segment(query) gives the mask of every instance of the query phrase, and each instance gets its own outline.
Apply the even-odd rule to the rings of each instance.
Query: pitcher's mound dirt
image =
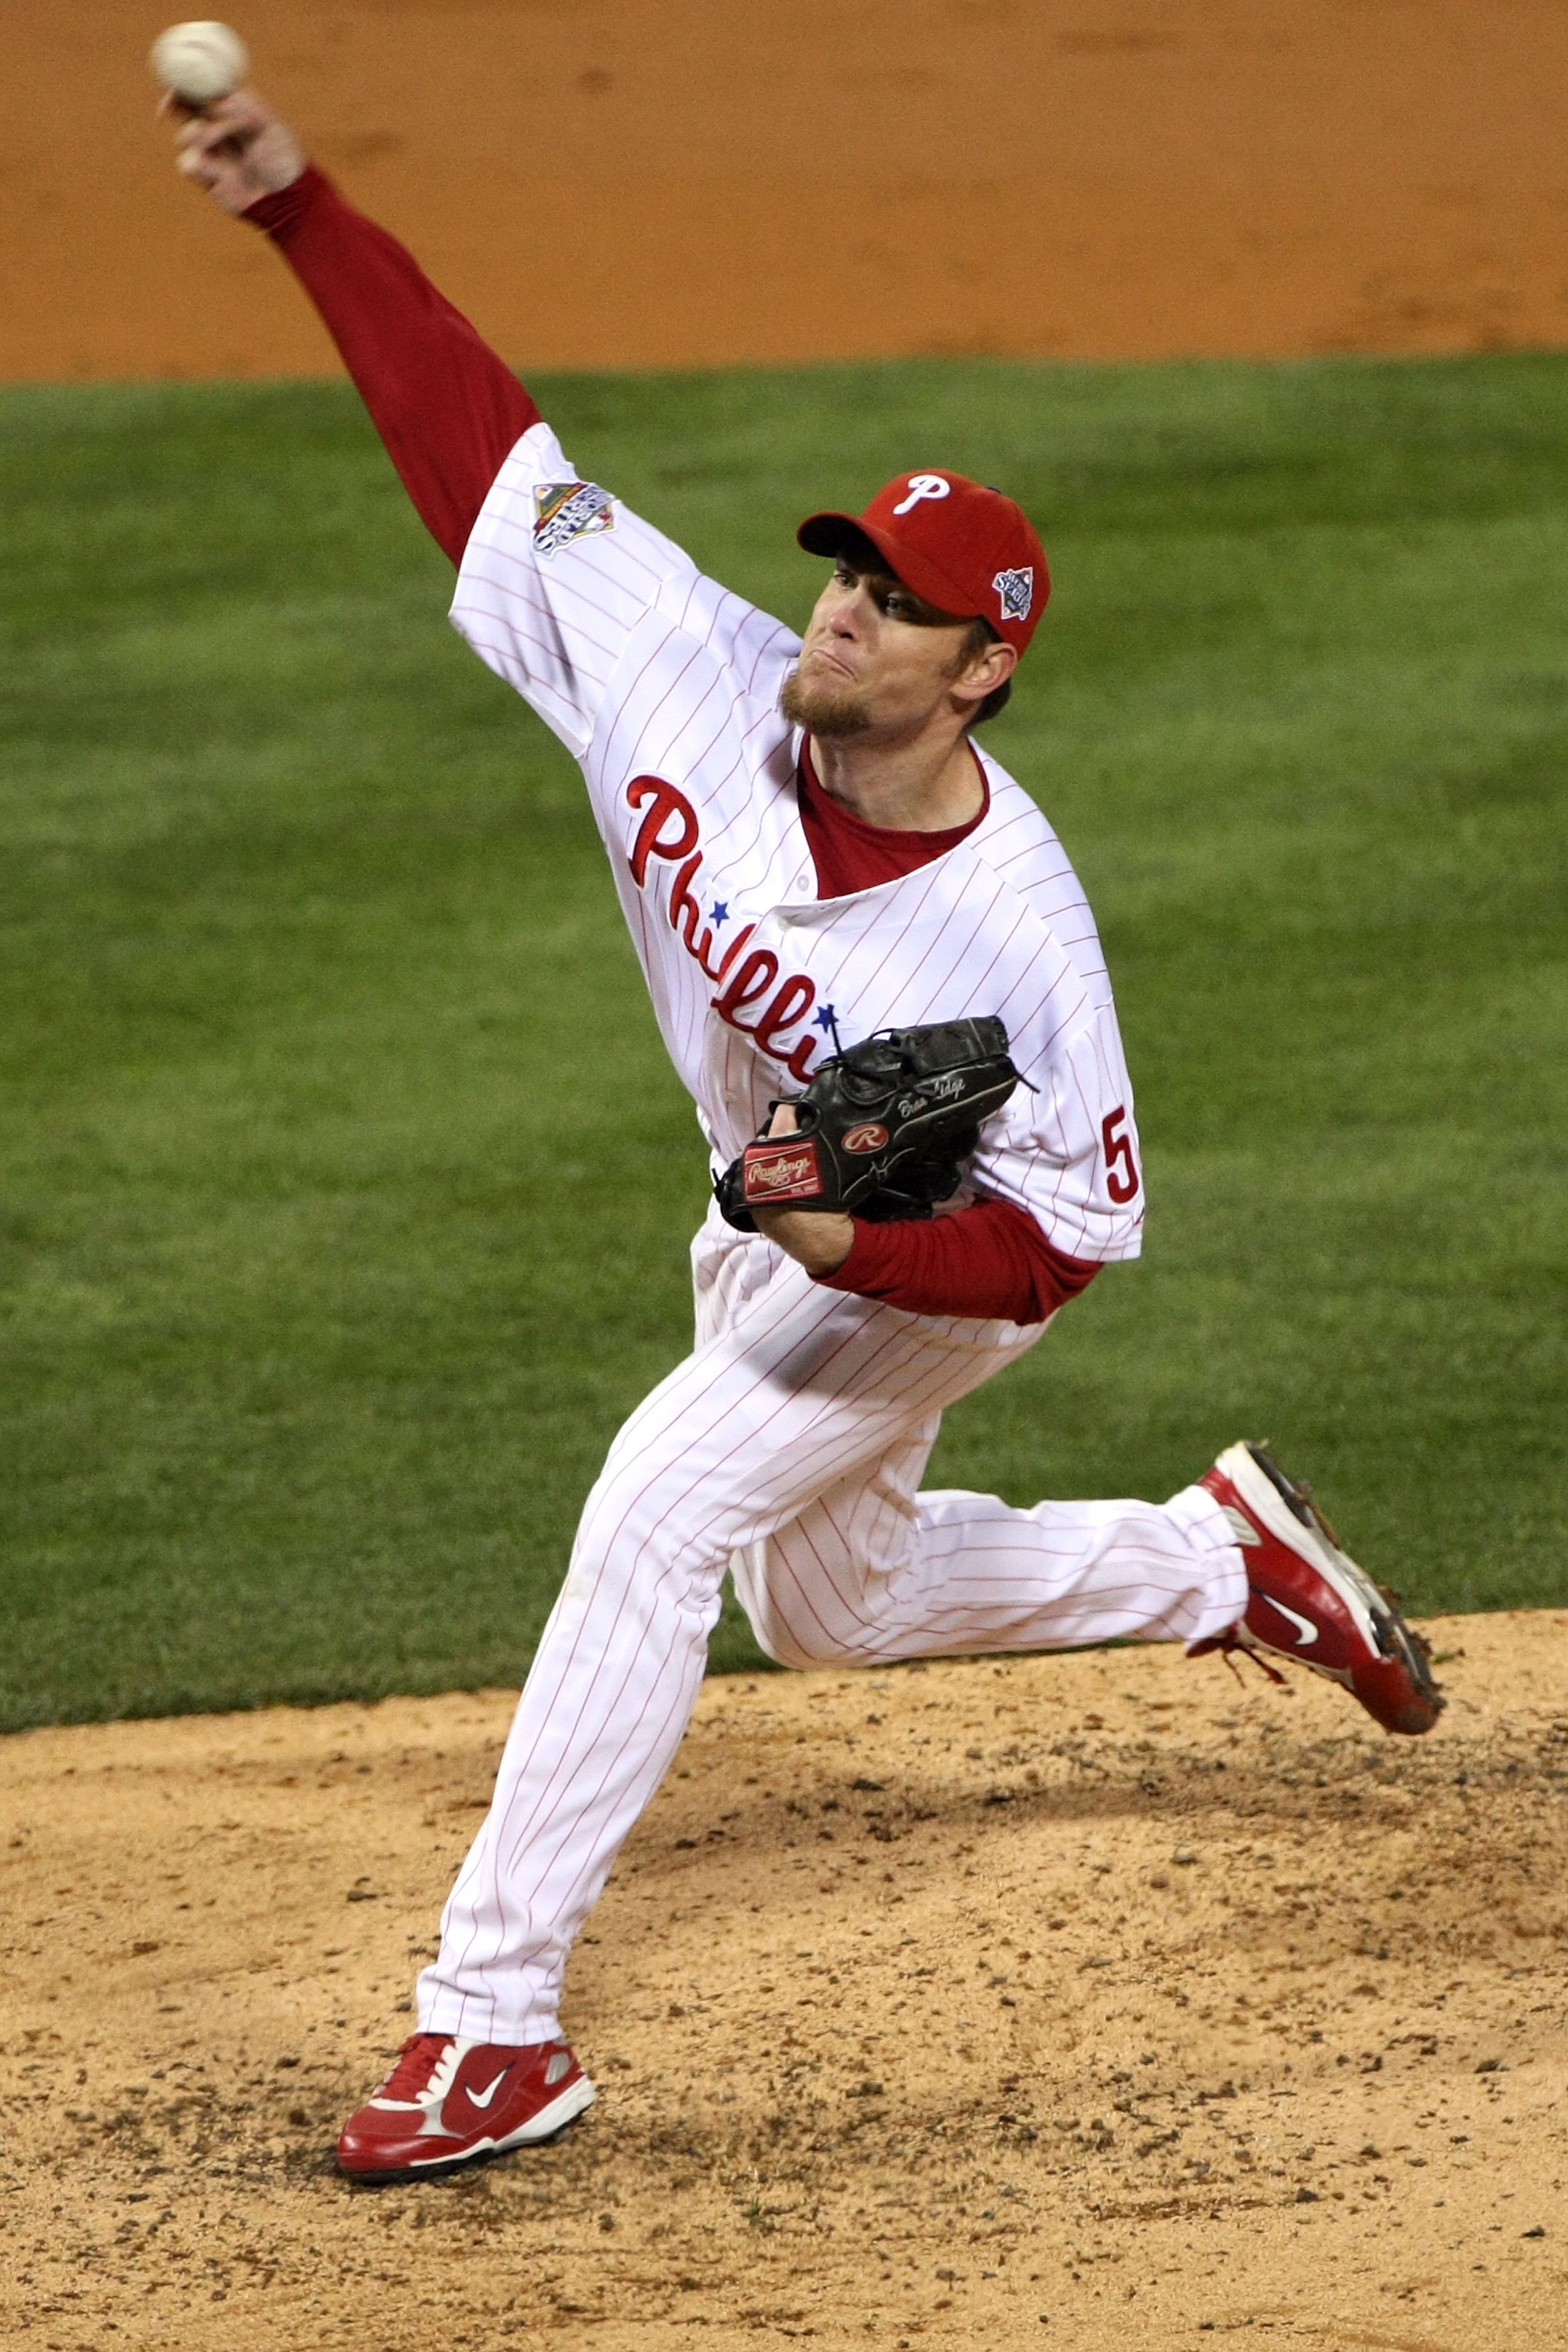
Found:
[[[1451,1708],[1426,1741],[1391,1741],[1323,1685],[1237,1688],[1221,1664],[1152,1649],[709,1684],[674,1774],[626,1848],[571,1972],[567,2027],[601,2088],[600,2103],[559,2142],[448,2184],[356,2191],[331,2166],[336,2127],[385,2067],[449,1877],[483,1807],[511,1706],[507,1694],[40,1732],[0,1747],[5,1852],[6,2340],[69,2352],[117,2344],[191,2352],[418,2352],[546,2338],[626,2352],[811,2338],[822,2346],[1187,2352],[1254,2324],[1279,2342],[1419,2352],[1556,2352],[1568,2280],[1563,2016],[1568,1612],[1435,1622]]]
[[[1568,342],[1568,13],[1558,0],[245,0],[238,13],[260,87],[296,119],[320,161],[405,238],[510,361],[521,366],[641,367],[951,352],[1087,357],[1478,349]],[[143,59],[161,16],[135,0],[52,0],[10,10],[0,100],[0,376],[285,374],[332,369],[331,347],[279,260],[174,178]]]

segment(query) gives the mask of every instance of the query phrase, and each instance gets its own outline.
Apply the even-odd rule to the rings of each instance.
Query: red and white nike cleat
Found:
[[[1284,1655],[1347,1687],[1385,1730],[1417,1735],[1432,1728],[1445,1703],[1429,1667],[1430,1645],[1402,1619],[1395,1596],[1373,1582],[1344,1552],[1305,1485],[1295,1485],[1258,1444],[1237,1444],[1226,1450],[1200,1482],[1219,1502],[1242,1549],[1250,1593],[1244,1618],[1226,1633],[1194,1645],[1189,1654],[1237,1649]]]
[[[520,2046],[495,2045],[424,2032],[405,2041],[393,2072],[370,2100],[345,2126],[337,2147],[339,2168],[357,2179],[376,2182],[439,2173],[478,2158],[551,2137],[591,2105],[596,2093],[569,2048],[561,2042]]]

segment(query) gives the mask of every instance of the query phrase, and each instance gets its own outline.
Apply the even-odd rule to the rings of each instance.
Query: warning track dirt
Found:
[[[655,368],[946,353],[1100,359],[1563,347],[1568,336],[1562,252],[1568,15],[1550,0],[865,0],[850,13],[812,0],[737,8],[731,0],[516,0],[505,8],[473,0],[258,0],[240,16],[258,86],[304,132],[318,161],[402,237],[509,361],[524,368]],[[0,129],[11,235],[0,261],[0,379],[336,373],[333,351],[261,239],[235,237],[172,172],[167,138],[151,121],[144,55],[156,18],[121,0],[55,0],[9,16]]]

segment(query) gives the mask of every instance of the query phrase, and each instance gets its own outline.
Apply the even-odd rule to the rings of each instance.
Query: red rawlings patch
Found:
[[[822,1191],[815,1140],[784,1144],[752,1144],[742,1157],[743,1196],[748,1206],[766,1206],[795,1200],[816,1199]]]
[[[883,1124],[874,1121],[868,1121],[849,1129],[843,1134],[842,1142],[845,1150],[852,1154],[867,1154],[882,1149],[889,1141],[889,1132]]]

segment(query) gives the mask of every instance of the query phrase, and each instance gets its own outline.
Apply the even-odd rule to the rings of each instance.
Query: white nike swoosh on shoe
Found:
[[[474,2090],[467,2090],[466,2095],[470,2105],[482,2110],[488,2108],[500,2085],[511,2070],[510,2064],[501,2070],[483,2093]]]
[[[1309,1620],[1269,1594],[1261,1593],[1258,1595],[1300,1630],[1297,1646],[1307,1646],[1315,1643],[1319,1637],[1318,1629]]]

